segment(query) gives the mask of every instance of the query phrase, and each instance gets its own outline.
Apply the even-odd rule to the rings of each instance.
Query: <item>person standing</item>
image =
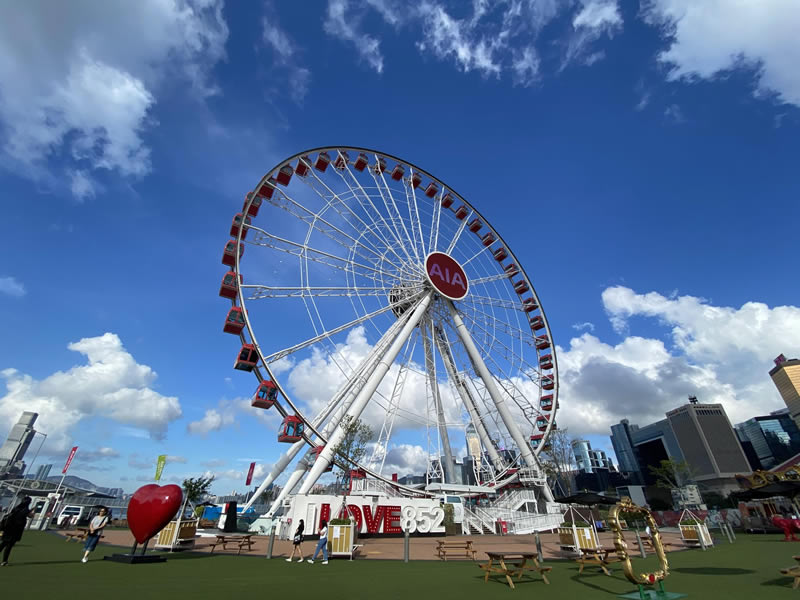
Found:
[[[81,562],[84,563],[88,562],[88,557],[91,552],[95,550],[97,544],[108,521],[107,509],[104,507],[100,507],[99,514],[92,519],[89,526],[89,530],[84,547],[85,552]]]
[[[301,545],[303,541],[304,525],[304,521],[301,519],[295,533],[293,540],[293,549],[290,557],[286,559],[287,562],[291,562],[296,552],[299,554],[299,558],[298,562],[302,563],[304,559],[303,560],[303,555]]]
[[[320,538],[313,555],[307,562],[313,564],[321,549],[323,554],[323,560],[322,564],[328,564],[327,540],[327,533],[328,529],[326,520],[322,520],[320,525],[319,532]]]
[[[31,497],[25,496],[16,507],[9,512],[2,520],[0,527],[2,530],[2,541],[0,541],[0,548],[3,552],[1,567],[7,565],[11,550],[16,543],[21,539],[24,530],[28,519],[32,514],[30,509]]]

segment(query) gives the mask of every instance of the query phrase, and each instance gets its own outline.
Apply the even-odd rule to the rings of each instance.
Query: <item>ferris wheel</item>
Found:
[[[532,283],[507,243],[473,206],[443,182],[413,164],[381,152],[353,147],[326,147],[302,152],[279,163],[246,195],[242,211],[234,216],[222,261],[228,267],[219,294],[233,301],[223,329],[242,338],[234,368],[255,373],[258,385],[251,406],[281,415],[278,442],[290,443],[254,497],[285,471],[291,473],[282,493],[306,494],[332,465],[336,447],[344,437],[346,422],[358,418],[371,424],[376,436],[365,459],[351,466],[353,477],[375,477],[401,492],[418,493],[460,484],[501,486],[514,480],[540,486],[548,500],[553,500],[537,459],[556,423],[558,385],[556,357],[548,323]],[[406,488],[390,478],[402,452],[422,453],[427,488]]]

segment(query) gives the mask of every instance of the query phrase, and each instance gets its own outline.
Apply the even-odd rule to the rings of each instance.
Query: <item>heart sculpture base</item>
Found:
[[[127,554],[114,554],[109,556],[105,556],[104,559],[105,560],[130,564],[157,563],[166,562],[167,559],[163,556],[158,554],[152,554],[148,555],[125,553]]]

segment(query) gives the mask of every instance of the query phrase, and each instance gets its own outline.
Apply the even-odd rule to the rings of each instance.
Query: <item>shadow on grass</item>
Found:
[[[765,581],[760,584],[763,586],[767,586],[784,587],[790,590],[792,583],[792,576],[782,576],[777,578]]]
[[[712,567],[684,567],[671,569],[671,572],[694,575],[742,575],[755,573],[755,570],[738,568]]]
[[[512,578],[515,588],[522,584],[539,583],[546,585],[544,581],[541,577],[537,578],[525,575],[520,581],[515,578]],[[499,575],[494,577],[490,576],[489,580],[485,583],[499,583],[506,587],[510,588],[506,579],[504,576]],[[478,575],[473,578],[484,582],[485,575]]]
[[[609,576],[601,573],[588,573],[584,572],[583,574],[579,574],[573,575],[570,579],[575,582],[595,590],[610,594],[619,594],[619,590],[606,588],[586,580],[589,579],[600,577],[600,581],[609,579],[611,580],[627,582],[627,579],[618,577],[613,574]]]

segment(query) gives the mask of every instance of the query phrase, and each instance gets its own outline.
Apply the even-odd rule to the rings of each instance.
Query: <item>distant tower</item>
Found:
[[[800,427],[800,360],[796,359],[786,359],[782,353],[774,361],[776,366],[769,372],[771,379],[777,388],[789,411],[790,416]]]
[[[33,426],[39,414],[32,412],[23,412],[18,422],[12,428],[5,442],[0,449],[0,476],[4,475],[12,477],[16,477],[20,475],[24,469],[24,465],[23,458],[36,432],[34,431]]]
[[[465,434],[467,451],[469,456],[480,464],[482,450],[480,440],[475,427],[472,423],[467,425]]]

